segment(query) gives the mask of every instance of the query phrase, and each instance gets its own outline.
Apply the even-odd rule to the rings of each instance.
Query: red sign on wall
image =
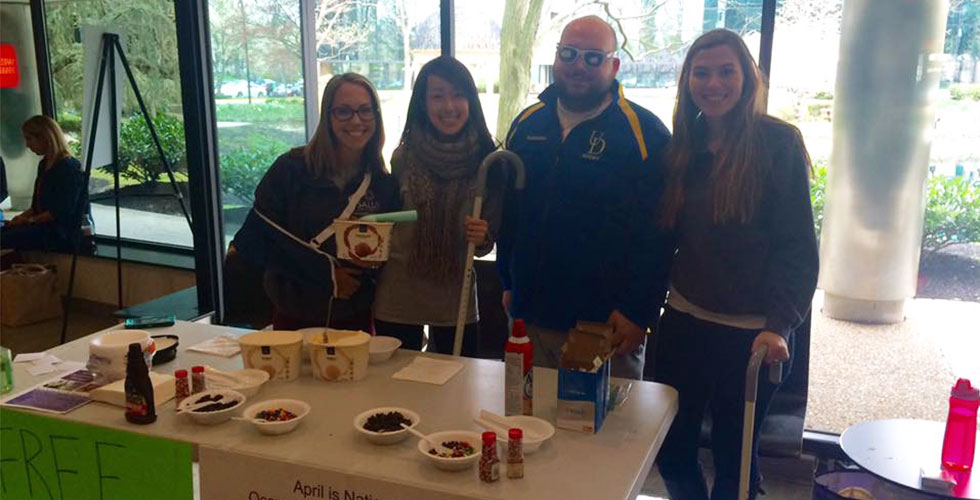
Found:
[[[16,51],[14,45],[10,44],[0,44],[0,88],[14,88],[19,87],[20,81],[20,76],[18,67]]]

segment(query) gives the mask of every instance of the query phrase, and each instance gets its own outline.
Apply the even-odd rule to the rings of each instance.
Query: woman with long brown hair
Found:
[[[384,136],[379,97],[373,85],[362,75],[347,73],[334,76],[328,83],[323,94],[319,124],[310,142],[279,157],[256,188],[254,206],[233,242],[234,249],[264,269],[264,288],[275,309],[273,321],[274,328],[290,330],[324,325],[330,308],[330,327],[372,331],[371,304],[373,299],[374,273],[372,269],[337,260],[335,238],[330,238],[318,245],[310,243],[316,236],[324,233],[338,217],[356,218],[369,214],[393,210],[397,205],[397,188],[391,176],[385,172],[382,151]]]
[[[23,137],[28,149],[43,158],[39,161],[31,207],[6,223],[0,235],[1,247],[21,250],[40,249],[69,251],[74,250],[82,235],[81,226],[89,215],[88,192],[80,162],[70,154],[66,140],[60,126],[50,117],[38,115],[27,120],[22,126]]]
[[[673,121],[673,136],[668,152],[668,178],[661,223],[677,234],[677,250],[671,274],[667,306],[656,333],[655,380],[675,387],[679,393],[679,410],[658,457],[659,468],[672,499],[709,499],[697,456],[702,417],[706,407],[711,411],[715,479],[710,499],[737,498],[745,372],[750,354],[763,345],[768,346],[767,362],[785,362],[784,373],[788,370],[793,333],[807,315],[815,288],[818,268],[817,251],[808,187],[809,158],[798,129],[764,113],[765,81],[741,37],[730,31],[719,29],[705,33],[692,44],[683,63]],[[760,382],[755,428],[756,434],[777,386],[766,381]],[[754,497],[761,481],[754,448],[749,493]]]

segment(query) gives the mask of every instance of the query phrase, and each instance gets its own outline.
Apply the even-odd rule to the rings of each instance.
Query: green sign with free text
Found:
[[[23,500],[177,500],[193,498],[192,448],[190,444],[71,422],[22,412],[3,409],[0,413],[0,498]]]

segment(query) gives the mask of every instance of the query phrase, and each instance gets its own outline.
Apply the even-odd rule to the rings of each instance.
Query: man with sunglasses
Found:
[[[612,365],[613,376],[638,379],[642,377],[646,328],[656,320],[664,300],[672,245],[655,225],[662,188],[662,162],[670,133],[656,116],[626,99],[616,77],[621,62],[615,57],[616,35],[612,27],[594,15],[572,21],[564,28],[554,61],[554,83],[539,95],[540,101],[520,113],[508,133],[506,147],[520,156],[525,164],[528,181],[524,190],[509,198],[505,208],[505,222],[498,240],[497,261],[504,290],[503,302],[511,317],[524,319],[535,349],[534,362],[540,366],[557,367],[568,330],[579,320],[605,322],[613,327],[616,350]]]

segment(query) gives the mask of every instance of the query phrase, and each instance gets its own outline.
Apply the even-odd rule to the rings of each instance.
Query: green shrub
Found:
[[[959,243],[980,242],[980,180],[971,180],[966,177],[949,177],[941,175],[930,177],[927,181],[926,202],[922,238],[922,251],[928,254],[932,254],[950,245]],[[813,170],[813,175],[810,182],[810,191],[816,234],[820,236],[824,219],[825,196],[827,180],[827,166],[823,164],[815,164]]]
[[[262,140],[253,142],[247,146],[240,146],[220,155],[221,182],[222,190],[238,197],[250,203],[254,201],[254,190],[268,169],[277,158],[289,150],[290,146],[284,142],[276,140],[267,141]]]
[[[980,85],[972,84],[974,85],[966,84],[957,84],[949,87],[950,97],[953,100],[964,100],[968,99],[976,101],[980,101]]]
[[[142,115],[138,114],[123,119],[120,131],[119,156],[120,173],[122,177],[142,183],[153,184],[157,182],[160,176],[166,171]],[[167,159],[174,171],[186,171],[184,162],[185,154],[185,144],[184,127],[182,121],[176,117],[165,113],[158,113],[153,122]],[[99,170],[112,174],[112,166],[102,166]]]
[[[58,113],[58,124],[66,134],[81,134],[81,116],[74,112],[65,110]]]
[[[955,243],[980,242],[980,181],[961,177],[940,176],[929,177],[927,185],[927,200],[922,239],[922,248],[924,252],[931,254]]]
[[[828,103],[820,103],[807,104],[807,112],[809,117],[813,119],[829,119],[831,114],[832,105]]]
[[[820,90],[822,91],[817,91],[814,96],[816,99],[827,100],[833,100],[834,96],[832,91],[828,91]]]
[[[810,192],[813,211],[815,229],[818,239],[821,233],[824,213],[825,196],[827,176],[827,165],[824,163],[818,163],[813,166],[812,175],[810,182]]]

